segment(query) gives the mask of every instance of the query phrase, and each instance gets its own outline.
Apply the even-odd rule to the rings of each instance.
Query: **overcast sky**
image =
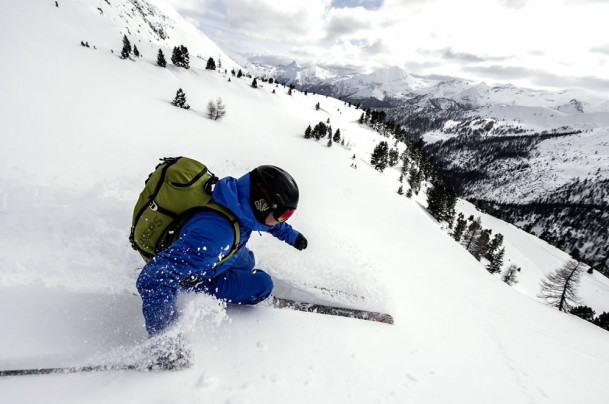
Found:
[[[294,60],[301,65],[339,66],[367,73],[378,67],[399,66],[416,75],[435,78],[454,77],[491,84],[506,83],[534,88],[564,89],[569,88],[587,89],[609,99],[609,0],[166,0],[228,53],[257,59],[271,64],[288,63]]]

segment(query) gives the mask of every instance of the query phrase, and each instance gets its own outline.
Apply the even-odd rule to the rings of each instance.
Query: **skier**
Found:
[[[302,251],[307,247],[307,239],[285,222],[297,209],[299,192],[296,182],[285,170],[265,164],[238,178],[226,177],[216,183],[212,193],[212,201],[229,210],[238,220],[240,237],[237,251],[227,260],[218,264],[228,253],[235,240],[233,225],[226,217],[215,211],[206,210],[195,213],[180,227],[180,235],[175,242],[152,258],[143,268],[137,281],[137,287],[143,302],[143,312],[147,330],[150,336],[159,335],[177,320],[176,299],[178,292],[185,291],[206,293],[233,304],[257,304],[269,296],[273,287],[272,278],[265,272],[256,268],[254,254],[245,245],[253,231],[264,231]]]

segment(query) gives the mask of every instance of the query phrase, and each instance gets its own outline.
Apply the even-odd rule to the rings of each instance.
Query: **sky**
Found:
[[[456,78],[491,83],[511,83],[515,85],[550,89],[583,88],[609,99],[609,31],[606,27],[606,18],[609,14],[609,0],[306,0],[167,0],[184,16],[229,53],[272,64],[281,64],[295,61],[303,66],[314,65],[341,67],[367,73],[378,67],[399,66],[415,75],[433,78]]]

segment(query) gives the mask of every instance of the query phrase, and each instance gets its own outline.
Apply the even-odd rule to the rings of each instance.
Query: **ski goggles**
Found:
[[[274,211],[273,213],[273,217],[279,222],[283,222],[287,220],[294,214],[295,210],[296,209],[289,209],[289,208],[282,211]]]

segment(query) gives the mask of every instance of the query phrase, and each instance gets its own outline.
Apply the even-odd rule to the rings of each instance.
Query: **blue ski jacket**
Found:
[[[193,276],[199,279],[209,279],[220,275],[233,265],[238,257],[238,253],[219,265],[215,264],[229,252],[234,240],[234,232],[233,227],[220,213],[206,211],[195,214],[185,222],[180,231],[180,236],[170,247],[159,253],[145,265],[143,272],[153,273],[162,268],[166,270],[170,269],[175,280],[182,279]],[[213,201],[234,213],[240,224],[240,247],[245,245],[253,231],[264,231],[293,246],[299,234],[289,223],[283,222],[271,227],[258,222],[255,217],[249,202],[250,177],[249,173],[237,179],[229,176],[218,181],[212,193]]]

